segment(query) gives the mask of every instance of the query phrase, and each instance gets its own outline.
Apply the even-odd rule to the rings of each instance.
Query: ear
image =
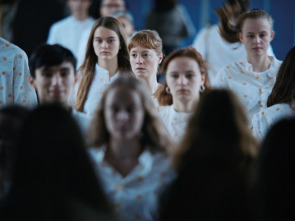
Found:
[[[29,84],[33,89],[37,90],[36,84],[35,83],[35,79],[30,75],[28,79]]]
[[[269,37],[271,37],[270,41],[272,41],[274,37],[274,31],[271,31],[271,36]]]
[[[201,85],[204,85],[206,78],[205,74],[202,74],[201,77]]]
[[[240,42],[244,43],[243,42],[243,36],[241,32],[239,32],[239,38]]]
[[[162,61],[164,56],[163,57],[163,53],[162,52],[159,56],[159,60],[158,63],[159,65]]]

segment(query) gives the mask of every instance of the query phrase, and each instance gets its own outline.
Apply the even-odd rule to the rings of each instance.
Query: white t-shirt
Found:
[[[155,215],[157,206],[159,191],[176,176],[172,169],[170,160],[165,155],[161,153],[152,154],[150,151],[146,150],[139,156],[139,163],[128,175],[124,177],[118,172],[106,161],[104,159],[106,147],[101,148],[91,148],[89,152],[91,157],[94,161],[96,170],[101,181],[104,191],[111,201],[115,209],[123,220],[133,221],[138,220],[152,221]]]
[[[92,81],[87,95],[87,99],[84,104],[84,107],[83,112],[87,114],[90,118],[92,117],[96,109],[105,90],[119,75],[119,72],[115,73],[110,79],[109,72],[105,69],[104,69],[97,64],[96,63],[94,77]],[[70,105],[74,107],[80,82],[80,78],[71,92],[71,94],[69,100]]]
[[[238,61],[242,59],[247,56],[245,48],[243,44],[239,42],[235,43],[230,43],[226,41],[220,36],[219,31],[218,24],[210,26],[201,29],[197,35],[193,43],[193,45],[196,49],[209,64],[209,73],[208,73],[211,86],[215,86],[211,79],[215,77],[219,69],[234,62]],[[268,55],[275,57],[271,45],[268,50]]]
[[[251,120],[252,124],[252,132],[254,136],[261,140],[264,138],[270,128],[281,119],[289,117],[295,115],[295,111],[293,110],[289,104],[277,104],[262,110],[255,114]]]
[[[216,77],[215,82],[216,87],[223,88],[227,88],[232,90],[238,97],[244,105],[248,112],[248,119],[250,120],[254,114],[266,108],[266,104],[268,97],[272,90],[274,83],[275,83],[278,70],[282,62],[272,57],[271,56],[272,62],[268,70],[261,72],[253,72],[253,68],[251,64],[245,58],[237,62],[235,62],[219,70]]]
[[[47,43],[50,44],[61,44],[62,46],[67,48],[72,51],[72,52],[76,57],[77,59],[78,53],[78,48],[82,34],[85,30],[91,29],[92,26],[95,22],[94,18],[90,18],[90,17],[83,21],[76,20],[73,16],[69,16],[69,17],[63,19],[53,24],[50,29],[48,38]]]
[[[185,135],[187,125],[189,120],[192,115],[192,113],[177,112],[174,108],[172,104],[171,106],[160,106],[159,109],[159,114],[172,139],[175,143],[179,143],[183,137],[184,133]]]
[[[1,108],[7,105],[11,105],[16,104],[28,107],[29,108],[33,107],[37,105],[37,97],[35,92],[28,82],[28,78],[30,74],[28,63],[28,59],[26,54],[23,50],[0,37],[0,108]]]

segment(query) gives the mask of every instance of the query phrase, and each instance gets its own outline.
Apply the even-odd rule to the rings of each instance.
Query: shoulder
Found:
[[[1,56],[5,55],[10,56],[17,57],[21,59],[23,58],[27,59],[27,55],[24,50],[23,50],[19,47],[7,41],[2,38],[0,38],[0,52]]]

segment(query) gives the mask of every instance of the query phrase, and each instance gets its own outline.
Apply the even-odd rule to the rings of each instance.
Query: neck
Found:
[[[73,13],[74,18],[79,21],[83,21],[87,19],[88,18],[88,14],[86,13]]]
[[[196,105],[199,99],[192,101],[186,101],[180,100],[182,101],[177,100],[173,101],[173,106],[175,110],[175,111],[179,112],[190,113],[194,112]]]
[[[117,73],[118,69],[118,65],[117,56],[115,59],[107,60],[99,60],[98,58],[98,62],[99,66],[109,71],[109,74],[110,78]]]
[[[143,79],[143,80],[146,84],[148,88],[152,95],[157,91],[158,85],[158,84],[157,80],[156,75],[152,75],[149,79]]]
[[[112,157],[112,158],[121,160],[132,159],[138,159],[138,158],[141,153],[141,148],[140,141],[138,138],[134,138],[132,139],[125,140],[119,139],[111,139],[111,140],[107,149],[107,154]]]
[[[256,58],[249,58],[248,56],[248,61],[253,67],[253,71],[256,72],[263,72],[269,69],[270,66],[272,61],[266,54],[265,56],[263,56]]]

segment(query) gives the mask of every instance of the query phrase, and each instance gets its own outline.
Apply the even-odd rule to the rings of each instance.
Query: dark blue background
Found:
[[[275,38],[271,43],[275,54],[278,59],[283,60],[289,50],[294,46],[295,30],[295,1],[291,0],[251,0],[251,9],[254,8],[262,9],[266,11],[273,17],[274,21]],[[183,4],[186,8],[192,20],[197,31],[199,31],[208,21],[212,23],[218,23],[218,18],[214,11],[217,8],[221,7],[225,0],[178,0],[179,3]],[[125,0],[127,3],[129,9],[134,17],[136,30],[140,30],[145,28],[145,21],[147,13],[152,9],[153,4],[154,0]],[[185,45],[190,45],[194,38],[187,38],[185,41]]]

